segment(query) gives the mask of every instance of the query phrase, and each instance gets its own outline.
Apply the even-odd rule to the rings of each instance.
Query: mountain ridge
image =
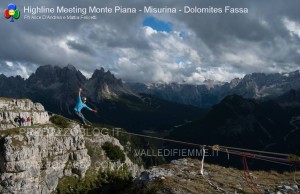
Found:
[[[6,91],[5,95],[10,95],[10,97],[18,97],[23,95],[28,85],[36,84],[40,84],[48,86],[53,82],[60,80],[66,81],[66,85],[74,89],[74,85],[83,87],[87,87],[88,94],[93,100],[98,101],[115,97],[121,94],[126,94],[139,96],[140,93],[149,94],[162,99],[183,104],[191,105],[204,108],[209,108],[215,104],[219,103],[226,95],[237,94],[246,98],[265,99],[274,98],[292,89],[300,89],[300,70],[287,73],[254,73],[245,75],[243,78],[235,78],[228,82],[221,82],[214,80],[207,80],[200,85],[173,83],[126,83],[121,80],[116,78],[109,70],[105,72],[104,68],[96,69],[90,78],[86,78],[83,74],[72,65],[63,67],[47,65],[37,68],[36,72],[30,75],[28,79],[24,79],[19,76],[12,77],[7,77],[1,73],[0,78],[0,88]],[[99,93],[88,92],[92,87],[96,87],[95,83],[96,81]],[[35,79],[44,80],[40,83],[34,83]],[[58,76],[54,74],[62,70],[62,74]],[[14,89],[7,88],[5,85],[11,85]],[[40,75],[39,79],[36,75]]]
[[[49,65],[40,67],[26,80],[17,77],[17,79],[21,79],[21,83],[19,87],[9,88],[11,80],[15,78],[3,78],[0,82],[2,84],[0,88],[0,96],[22,98],[29,98],[36,102],[42,103],[49,111],[63,115],[71,118],[75,118],[74,111],[74,107],[78,94],[78,89],[83,88],[82,95],[88,97],[87,105],[92,107],[98,110],[97,114],[84,110],[82,111],[91,122],[108,124],[123,127],[130,130],[159,130],[168,130],[175,125],[182,124],[186,120],[192,120],[203,115],[203,110],[199,108],[168,101],[149,95],[137,95],[125,86],[121,80],[116,78],[110,71],[106,71],[102,68],[95,71],[91,78],[87,79],[83,74],[74,67],[70,65],[64,68]]]
[[[225,97],[228,95],[237,94],[247,98],[261,99],[259,98],[267,99],[276,97],[292,89],[300,89],[300,74],[298,70],[288,73],[273,73],[269,74],[261,73],[254,73],[245,75],[243,78],[235,78],[228,82],[222,83],[214,81],[215,82],[208,82],[199,85],[185,84],[174,83],[168,84],[154,84],[132,83],[127,83],[128,87],[137,93],[148,93],[167,100],[175,101],[180,103],[192,105],[200,107],[208,108],[220,102]]]

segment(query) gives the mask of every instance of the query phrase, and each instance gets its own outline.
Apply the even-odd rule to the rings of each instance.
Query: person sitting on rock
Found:
[[[26,126],[24,125],[25,121],[25,120],[22,116],[21,121],[22,126]]]
[[[83,108],[87,108],[87,109],[96,113],[98,111],[93,109],[92,109],[85,104],[87,100],[87,98],[85,97],[81,97],[82,88],[79,88],[79,92],[77,102],[74,108],[76,116],[80,119],[81,123],[85,126],[89,126],[86,124],[86,120],[84,116],[81,112],[81,111]]]

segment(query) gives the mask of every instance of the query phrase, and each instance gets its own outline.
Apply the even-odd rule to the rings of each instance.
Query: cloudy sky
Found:
[[[11,1],[4,0],[0,2],[1,15],[0,22],[0,72],[8,76],[19,75],[26,78],[39,66],[48,64],[60,66],[73,65],[89,77],[95,69],[102,67],[114,73],[117,77],[130,82],[181,82],[198,84],[207,79],[226,81],[254,72],[287,72],[300,69],[300,0],[294,0],[170,0],[39,0],[14,0],[21,12],[21,18],[13,23],[11,23],[3,17],[3,11]],[[132,14],[98,14],[96,20],[23,20],[23,6],[30,6],[34,7],[43,5],[49,7],[63,6],[68,7],[86,7],[94,5],[99,7],[121,5],[125,7],[135,7],[140,9],[144,6],[165,7],[174,7],[181,9],[185,6],[206,7],[210,6],[223,8],[227,5],[234,7],[245,7],[249,9],[249,14],[146,14],[142,13]]]

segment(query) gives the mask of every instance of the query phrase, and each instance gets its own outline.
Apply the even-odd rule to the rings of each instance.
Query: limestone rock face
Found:
[[[18,127],[23,126],[30,126],[32,125],[31,120],[33,117],[33,124],[47,124],[49,121],[49,117],[42,104],[38,103],[33,103],[31,100],[27,99],[12,99],[0,98],[0,130],[4,130]],[[25,122],[24,123],[20,123],[15,119],[17,118],[24,118]],[[26,119],[30,118],[30,121]]]
[[[125,152],[124,148],[117,139],[106,134],[98,134],[91,136],[82,128],[78,124],[70,122],[69,128],[62,128],[50,122],[48,114],[41,103],[34,103],[30,100],[26,99],[16,99],[0,98],[0,193],[35,194],[39,193],[46,194],[54,192],[56,189],[60,178],[67,176],[75,176],[82,179],[85,176],[88,169],[99,170],[100,166],[104,170],[114,170],[126,165],[133,177],[139,176],[143,168],[131,161],[127,155],[124,163],[117,161],[112,161],[105,155],[94,158],[88,155],[88,148],[96,149],[100,152],[105,153],[101,146],[106,142],[111,142]],[[25,122],[21,125],[15,118],[23,118],[27,120],[28,117],[33,119],[34,123],[33,127],[31,121]]]
[[[42,127],[36,127],[32,129],[28,128],[21,128],[14,133],[0,136],[0,193],[29,193],[33,194],[38,193],[51,193],[57,186],[59,179],[64,176],[75,176],[84,177],[86,172],[90,165],[91,161],[86,149],[83,135],[78,125],[74,125],[67,131],[59,131],[62,129],[57,129],[51,125],[46,125]]]
[[[132,177],[137,177],[144,171],[144,167],[133,162],[131,160],[126,153],[124,146],[120,143],[118,139],[109,135],[101,134],[93,136],[91,136],[87,135],[85,138],[85,142],[87,146],[92,147],[96,150],[102,150],[103,153],[105,152],[101,147],[105,142],[109,142],[116,146],[118,146],[125,154],[125,160],[123,164],[119,161],[111,161],[106,155],[106,154],[102,154],[100,158],[99,158],[95,161],[92,160],[91,166],[95,167],[96,170],[100,168],[110,170],[108,171],[113,171],[122,168],[122,166],[126,165],[131,173]]]

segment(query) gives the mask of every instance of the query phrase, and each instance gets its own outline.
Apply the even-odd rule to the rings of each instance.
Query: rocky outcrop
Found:
[[[132,162],[126,154],[125,155],[125,161],[111,161],[101,146],[106,142],[110,142],[114,145],[119,147],[125,154],[125,149],[116,138],[107,134],[97,133],[92,135],[75,123],[68,120],[64,120],[69,126],[69,128],[60,128],[60,126],[50,122],[48,114],[40,103],[34,103],[27,99],[8,99],[0,98],[0,121],[1,125],[0,136],[0,193],[29,193],[33,194],[38,193],[48,194],[56,190],[60,179],[67,176],[74,176],[80,179],[84,177],[88,169],[96,172],[100,170],[108,171],[119,170],[122,166],[129,170],[130,174],[134,177],[138,176],[144,170],[143,167]],[[17,117],[33,117],[36,125],[30,126],[31,122],[20,126],[13,120]],[[88,155],[88,148],[95,154]],[[55,119],[50,121],[55,122]]]
[[[76,175],[74,176],[84,177],[86,171],[90,165],[90,159],[85,148],[84,138],[79,127],[74,125],[69,131],[62,132],[53,126],[49,125],[39,128],[30,129],[28,128],[20,129],[13,134],[7,135],[2,135],[0,138],[0,179],[1,183],[0,190],[1,193],[50,193],[55,190],[60,177]]]
[[[96,158],[93,158],[93,157],[91,166],[95,168],[95,170],[99,170],[100,168],[112,171],[118,170],[126,165],[132,176],[133,177],[137,177],[144,171],[144,167],[131,161],[131,160],[127,155],[124,146],[119,142],[120,141],[112,136],[104,134],[100,134],[98,135],[90,136],[86,136],[85,139],[86,145],[95,151],[99,151],[102,152],[101,156]],[[102,148],[102,146],[105,142],[109,142],[119,147],[125,154],[125,160],[123,163],[119,161],[111,161],[106,155]]]
[[[43,106],[39,103],[33,103],[31,100],[27,99],[14,99],[0,98],[0,130],[4,130],[18,127],[23,126],[31,126],[32,124],[31,120],[33,119],[33,124],[45,124],[49,122],[49,117]],[[23,118],[25,122],[18,122],[19,118]]]
[[[76,176],[83,177],[90,164],[90,159],[85,148],[85,144],[84,137],[79,125],[74,125],[67,129],[60,129],[50,123],[48,114],[40,103],[34,103],[28,99],[12,99],[0,98],[0,163],[0,193],[49,193],[55,190],[59,179],[64,176]],[[21,118],[25,120],[30,117],[30,121],[22,123],[16,120]],[[31,121],[33,118],[33,124]]]

